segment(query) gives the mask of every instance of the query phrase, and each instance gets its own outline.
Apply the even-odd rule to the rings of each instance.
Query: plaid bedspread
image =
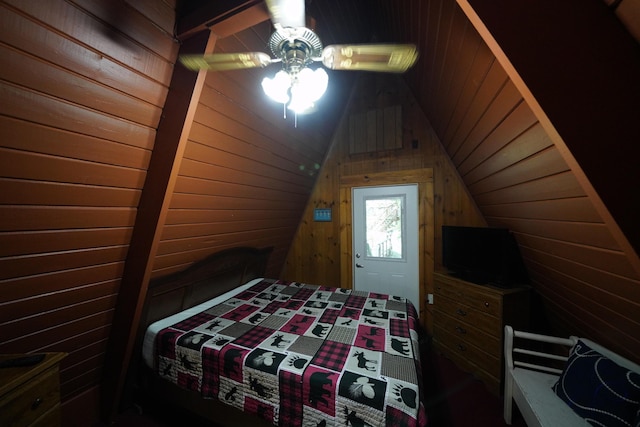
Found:
[[[214,398],[282,426],[425,426],[427,422],[419,386],[421,380],[416,311],[412,304],[402,298],[388,295],[265,279],[255,285],[218,305],[160,331],[156,337],[157,369],[159,375],[184,388],[200,392],[204,398]]]

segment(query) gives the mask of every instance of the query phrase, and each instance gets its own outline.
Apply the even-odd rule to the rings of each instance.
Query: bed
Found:
[[[271,249],[235,248],[214,255],[179,273],[151,284],[145,306],[145,319],[141,342],[142,366],[142,385],[145,392],[225,425],[335,426],[425,426],[427,422],[422,396],[417,312],[412,305],[401,297],[262,277]]]

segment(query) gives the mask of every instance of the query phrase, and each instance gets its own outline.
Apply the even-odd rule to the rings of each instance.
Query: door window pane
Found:
[[[365,228],[366,250],[368,257],[379,258],[403,259],[403,218],[404,196],[389,196],[382,198],[369,198],[365,199]]]

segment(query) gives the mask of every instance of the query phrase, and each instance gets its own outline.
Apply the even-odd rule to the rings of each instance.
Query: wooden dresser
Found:
[[[0,426],[5,427],[36,427],[52,427],[61,425],[60,412],[60,394],[59,365],[61,360],[65,357],[67,353],[46,353],[45,359],[33,366],[0,368]],[[11,354],[13,355],[0,355],[0,361],[24,355]]]
[[[498,396],[502,390],[503,364],[503,330],[506,323],[520,329],[527,329],[529,318],[530,290],[526,287],[505,289],[489,286],[483,286],[455,278],[444,273],[434,273],[434,343],[437,349],[456,363],[458,367],[473,374],[486,384],[488,389]]]

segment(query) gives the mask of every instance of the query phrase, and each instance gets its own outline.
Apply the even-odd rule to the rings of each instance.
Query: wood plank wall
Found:
[[[266,272],[274,277],[278,275],[329,146],[335,125],[343,114],[354,74],[329,72],[330,85],[324,97],[318,102],[317,109],[320,113],[294,117],[290,111],[284,112],[282,106],[266,98],[259,82],[266,76],[273,76],[278,69],[277,65],[268,68],[208,74],[168,213],[153,271],[154,277],[171,273],[213,252],[232,246],[275,246]],[[334,8],[319,9],[312,4],[307,11],[309,17],[318,22],[316,30],[325,44],[347,40],[362,41],[362,30],[369,22],[365,19],[357,19],[348,26],[332,26]],[[272,31],[271,23],[267,21],[217,41],[215,52],[268,51],[268,41]],[[356,2],[333,2],[351,16],[359,9]]]
[[[208,74],[185,152],[154,266],[153,276],[165,275],[219,250],[234,246],[275,246],[266,272],[273,277],[278,276],[331,138],[332,126],[326,126],[338,119],[342,111],[345,97],[337,92],[339,80],[332,81],[336,90],[320,107],[331,113],[320,116],[309,115],[296,117],[289,111],[285,120],[282,105],[266,98],[260,84],[262,77],[274,75],[278,67]],[[265,22],[216,42],[216,52],[264,51],[271,33],[271,23]]]
[[[404,0],[397,3],[379,2],[382,17],[392,21],[391,34],[399,41],[413,41],[419,45],[421,54],[418,65],[407,73],[407,82],[488,223],[493,226],[507,226],[515,232],[533,283],[542,304],[536,308],[537,318],[533,328],[550,329],[557,333],[587,336],[615,349],[637,361],[640,353],[640,278],[634,266],[638,263],[637,254],[626,254],[615,239],[616,231],[607,225],[578,179],[491,51],[453,0]]]
[[[0,186],[0,352],[69,351],[62,367],[62,398],[77,410],[88,412],[85,396],[93,401],[102,372],[104,355],[138,205],[178,49],[173,33],[176,16],[175,0],[112,1],[108,0],[53,0],[49,2],[5,0],[0,2]],[[260,87],[261,72],[251,71],[213,75],[209,77],[179,176],[155,266],[154,276],[170,273],[211,252],[234,245],[276,246],[268,272],[277,276],[329,144],[335,122],[341,117],[352,76],[335,75],[322,107],[328,114],[299,117],[296,128],[291,114],[284,120],[281,106],[265,100]],[[266,23],[216,43],[218,51],[266,50],[271,25]]]
[[[138,203],[177,51],[177,45],[172,36],[175,19],[174,0],[154,0],[118,2],[79,0],[24,1],[7,0],[0,3],[0,218],[0,352],[64,351],[71,354],[63,361],[61,390],[63,401],[98,384],[113,312]]]
[[[434,235],[426,237],[432,241],[424,245],[437,250],[426,255],[432,264],[441,265],[441,226],[461,224],[485,226],[485,222],[470,196],[425,116],[400,76],[378,73],[363,73],[356,84],[349,107],[336,131],[328,157],[325,161],[286,260],[282,276],[287,279],[331,286],[350,287],[341,281],[341,271],[346,268],[340,261],[342,252],[346,250],[340,243],[340,233],[346,221],[350,222],[350,218],[342,218],[340,214],[344,201],[340,196],[340,177],[364,175],[375,173],[433,168],[434,204],[430,207],[434,213]],[[395,150],[386,150],[362,154],[350,154],[349,114],[389,107],[400,104],[402,111],[402,148]],[[334,220],[330,222],[313,222],[313,212],[314,208],[331,208]],[[427,292],[433,292],[433,283],[426,283]]]

